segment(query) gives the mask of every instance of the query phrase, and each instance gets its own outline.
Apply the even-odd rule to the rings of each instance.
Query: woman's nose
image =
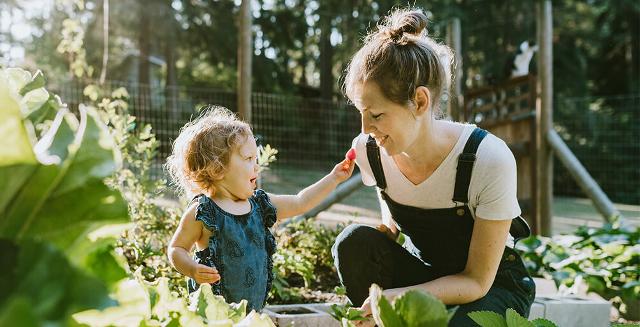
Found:
[[[365,116],[367,115],[362,115],[361,118],[362,131],[364,134],[368,134],[372,132],[374,129],[372,125],[370,124],[370,120]]]

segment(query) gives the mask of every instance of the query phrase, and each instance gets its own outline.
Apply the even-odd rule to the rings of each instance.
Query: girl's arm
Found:
[[[351,175],[354,169],[355,164],[354,160],[345,159],[340,163],[336,165],[330,173],[312,185],[304,189],[295,195],[283,195],[269,194],[269,198],[277,210],[277,219],[279,220],[302,214],[316,206],[323,200],[342,182],[348,179]]]
[[[198,284],[205,283],[213,283],[219,280],[220,277],[216,269],[196,263],[190,256],[190,252],[196,242],[202,235],[202,223],[195,220],[195,215],[197,204],[193,204],[183,216],[176,231],[168,245],[168,257],[170,262],[174,268],[184,275],[194,278]]]

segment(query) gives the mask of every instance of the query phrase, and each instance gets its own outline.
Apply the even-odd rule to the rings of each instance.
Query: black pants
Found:
[[[347,227],[337,238],[332,250],[333,258],[342,282],[346,289],[347,295],[354,306],[360,306],[368,296],[368,291],[371,284],[375,283],[384,289],[403,287],[420,284],[437,278],[441,276],[434,268],[426,264],[397,243],[391,240],[382,233],[369,226],[355,224]],[[450,322],[449,326],[478,326],[466,315],[470,312],[483,310],[496,312],[504,316],[507,308],[512,308],[522,315],[527,317],[535,296],[535,285],[518,254],[513,249],[506,247],[494,283],[488,293],[482,298],[470,303],[460,305]]]

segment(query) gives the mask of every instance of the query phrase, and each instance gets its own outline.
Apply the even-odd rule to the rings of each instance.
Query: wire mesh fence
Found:
[[[338,102],[275,94],[253,93],[252,98],[252,125],[254,133],[262,144],[269,144],[279,150],[278,159],[265,174],[264,182],[267,189],[274,192],[295,192],[319,179],[342,159],[352,140],[360,131],[360,118],[357,110],[343,101]],[[607,194],[615,202],[640,205],[640,95],[629,96],[586,98],[570,98],[557,100],[554,112],[555,128],[578,158]],[[208,104],[219,105],[236,112],[236,93],[224,90],[193,88],[169,88],[141,85],[125,82],[109,82],[104,87],[107,91],[122,87],[128,89],[130,110],[143,123],[151,124],[160,144],[159,152],[153,167],[153,175],[158,178],[166,177],[161,167],[171,150],[171,142],[178,134],[181,126],[198,113],[198,108]],[[584,197],[584,195],[558,161],[554,169],[554,195]],[[52,87],[72,108],[84,101],[83,86],[75,84],[62,84]],[[366,203],[366,207],[376,210],[377,206],[375,192],[370,188],[364,188],[345,201],[355,203]]]
[[[554,114],[554,127],[572,151],[613,202],[632,204],[640,204],[640,95],[557,99]],[[580,196],[584,195],[560,162],[556,161],[554,165],[554,195]]]
[[[342,160],[352,141],[360,133],[360,116],[356,109],[344,101],[339,102],[293,96],[258,93],[252,93],[252,130],[262,145],[268,144],[279,150],[276,160],[263,175],[263,186],[269,191],[276,193],[296,193],[304,187],[313,183],[330,171],[336,163]],[[198,114],[198,109],[208,104],[225,107],[237,113],[236,93],[224,90],[193,88],[167,88],[112,81],[101,86],[106,94],[120,87],[124,87],[129,92],[129,110],[142,124],[150,124],[160,144],[157,157],[152,166],[152,176],[156,178],[167,178],[162,166],[171,151],[171,145],[183,125]],[[49,88],[60,95],[72,109],[87,99],[83,94],[83,85],[67,83],[58,85],[53,85]],[[377,211],[378,206],[374,189],[362,188],[347,199],[345,203],[365,205]]]

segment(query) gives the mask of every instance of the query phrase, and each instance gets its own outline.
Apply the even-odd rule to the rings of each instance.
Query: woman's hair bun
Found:
[[[395,41],[400,40],[405,33],[408,34],[418,36],[426,29],[428,19],[426,14],[422,10],[416,9],[398,9],[386,17],[381,27],[389,37]]]

